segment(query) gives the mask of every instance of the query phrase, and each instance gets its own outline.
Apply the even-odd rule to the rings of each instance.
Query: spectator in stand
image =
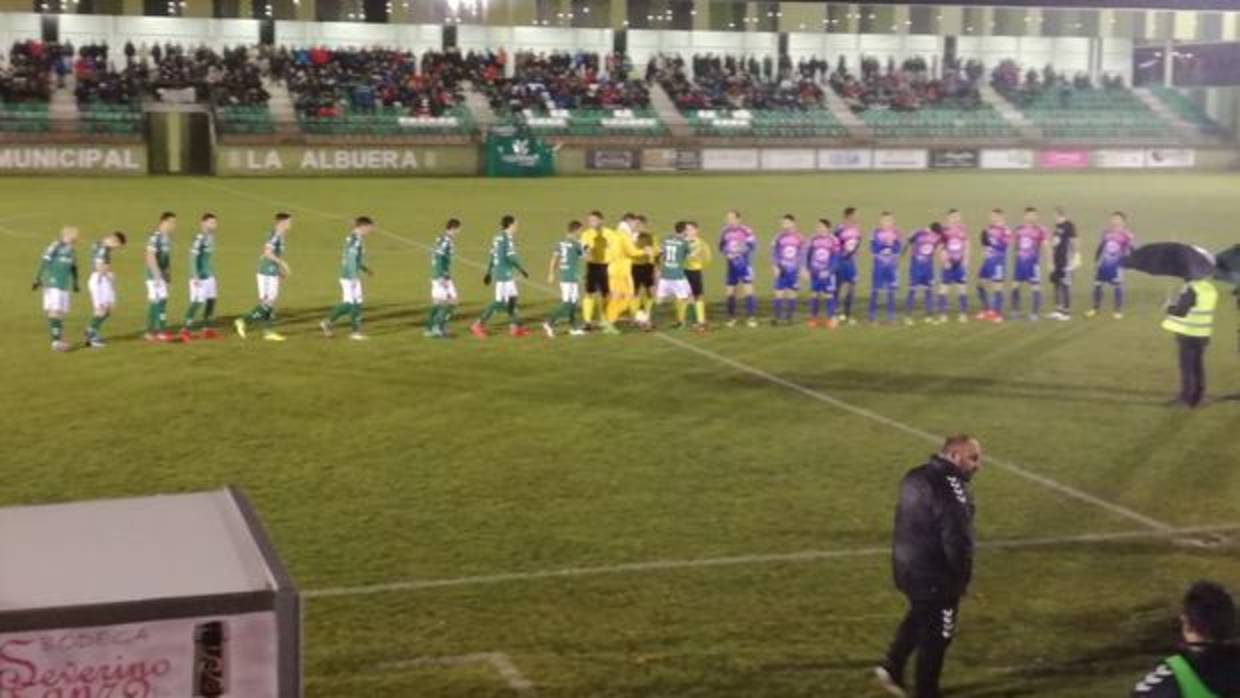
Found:
[[[633,67],[626,56],[612,53],[601,57],[597,53],[575,52],[534,53],[521,51],[514,56],[514,76],[510,79],[495,77],[481,82],[493,107],[500,111],[520,112],[529,110],[541,113],[555,109],[649,108],[649,90],[643,82],[627,78]]]

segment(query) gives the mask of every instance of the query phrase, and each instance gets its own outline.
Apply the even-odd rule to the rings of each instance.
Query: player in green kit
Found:
[[[681,220],[674,225],[675,234],[663,240],[659,252],[660,273],[655,295],[656,307],[660,306],[670,297],[675,298],[676,328],[684,327],[688,304],[693,294],[684,269],[692,248],[687,237],[696,231],[696,222]]]
[[[86,343],[88,347],[97,349],[106,346],[101,337],[100,330],[104,322],[110,315],[115,303],[114,276],[111,265],[111,255],[113,250],[122,247],[126,244],[126,237],[123,232],[116,231],[100,239],[93,245],[91,253],[92,271],[88,281],[88,288],[91,295],[93,314],[85,332]]]
[[[171,235],[176,226],[176,213],[166,211],[161,214],[156,230],[149,236],[145,252],[145,280],[148,302],[147,321],[144,339],[149,342],[166,342],[175,341],[174,337],[165,330],[168,283],[170,279],[171,253]]]
[[[63,321],[70,308],[70,291],[79,292],[75,246],[79,233],[75,226],[64,226],[57,240],[48,245],[41,258],[31,290],[42,290],[42,306],[47,319],[52,351],[64,352],[69,350],[69,344],[63,338]]]
[[[431,293],[433,306],[427,320],[423,336],[433,338],[449,338],[446,327],[455,309],[458,297],[451,274],[451,268],[454,252],[455,238],[461,228],[461,222],[454,217],[447,221],[443,232],[438,237],[432,250],[431,265]]]
[[[576,318],[576,310],[580,297],[580,287],[579,282],[581,259],[585,252],[578,238],[583,225],[578,221],[574,220],[568,224],[566,238],[557,243],[550,261],[547,283],[559,283],[561,303],[546,319],[543,324],[544,331],[549,338],[555,338],[554,326],[558,320],[567,319],[570,326],[569,334],[573,336],[585,335],[585,331],[579,327]]]
[[[193,239],[190,251],[189,294],[190,302],[186,312],[182,329],[179,336],[182,342],[189,342],[193,337],[196,317],[199,309],[203,310],[201,339],[214,339],[218,336],[211,326],[217,298],[217,290],[212,261],[214,252],[214,236],[217,225],[217,217],[212,213],[204,213],[200,220],[200,229]]]
[[[501,220],[501,230],[493,239],[484,283],[489,285],[494,281],[495,290],[494,301],[488,305],[478,320],[471,325],[470,330],[475,337],[483,340],[486,336],[485,324],[496,311],[504,310],[508,317],[510,329],[509,334],[514,337],[524,337],[527,333],[520,323],[518,312],[518,292],[514,273],[519,272],[527,279],[529,275],[520,263],[515,244],[515,234],[517,230],[517,221],[513,215],[504,215]]]
[[[283,258],[286,246],[286,236],[291,227],[292,217],[290,213],[276,213],[272,229],[268,236],[259,259],[257,273],[258,303],[246,316],[237,318],[234,323],[235,330],[242,338],[246,338],[248,322],[261,322],[264,327],[263,339],[267,341],[283,342],[286,338],[273,330],[275,303],[278,297],[281,280],[291,275],[291,269]]]
[[[372,271],[364,264],[364,237],[375,228],[372,219],[366,216],[355,217],[353,226],[344,243],[339,280],[342,294],[342,300],[327,318],[320,322],[320,327],[325,335],[329,337],[333,336],[333,324],[347,314],[350,318],[352,330],[348,339],[363,341],[369,339],[361,330],[361,323],[363,296],[360,274],[372,275]]]

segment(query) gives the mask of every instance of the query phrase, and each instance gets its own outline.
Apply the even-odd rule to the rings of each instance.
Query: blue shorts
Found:
[[[780,267],[775,278],[774,287],[776,291],[798,290],[799,283],[799,268],[788,269]]]
[[[1104,264],[1097,267],[1095,278],[1095,282],[1099,283],[1118,284],[1122,284],[1122,270],[1118,263],[1113,264]]]
[[[825,272],[811,272],[810,289],[812,293],[819,294],[833,294],[836,289],[836,282],[834,274],[829,271]]]
[[[933,263],[914,263],[910,264],[909,273],[909,284],[910,288],[926,288],[932,286],[934,281],[934,270]]]
[[[855,262],[852,258],[842,258],[836,261],[835,274],[835,281],[840,284],[845,283],[853,284],[856,280],[857,274],[857,268]]]
[[[1040,266],[1037,258],[1023,258],[1017,257],[1015,264],[1015,268],[1014,281],[1018,283],[1025,283],[1036,284],[1040,283]]]
[[[1000,282],[1004,280],[1005,276],[1005,259],[1000,257],[991,257],[984,260],[979,271],[979,279]]]
[[[966,283],[966,269],[962,260],[948,264],[942,268],[940,276],[942,285],[962,285]]]
[[[898,287],[897,275],[897,268],[894,266],[875,266],[872,272],[872,288],[877,290],[880,289],[894,289]]]
[[[744,263],[735,263],[729,259],[726,274],[726,286],[735,286],[753,283],[753,275],[752,266],[746,262]]]

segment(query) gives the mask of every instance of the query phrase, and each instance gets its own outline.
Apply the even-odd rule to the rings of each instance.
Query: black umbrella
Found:
[[[1216,266],[1213,255],[1204,249],[1188,244],[1172,242],[1161,242],[1145,245],[1137,249],[1121,262],[1121,266],[1153,275],[1175,277],[1192,280],[1210,277],[1215,274]]]
[[[1235,284],[1240,285],[1240,243],[1229,249],[1219,253],[1215,256],[1217,267],[1215,278]]]

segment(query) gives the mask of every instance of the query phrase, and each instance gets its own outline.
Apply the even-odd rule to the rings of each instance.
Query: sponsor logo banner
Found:
[[[937,169],[970,169],[979,167],[979,151],[972,149],[941,149],[931,151],[930,158],[930,167]]]
[[[676,166],[677,170],[703,170],[702,154],[701,151],[695,150],[678,150],[676,153]]]
[[[699,152],[694,150],[681,150],[670,148],[650,148],[641,150],[639,160],[641,169],[647,171],[701,170],[701,160]]]
[[[1026,149],[985,149],[980,152],[979,164],[982,169],[1032,169],[1034,162],[1034,154],[1032,150]]]
[[[0,145],[0,174],[20,174],[43,173],[125,175],[142,175],[147,173],[147,151],[145,145],[82,146],[47,145]]]
[[[816,169],[816,154],[814,150],[806,149],[763,149],[760,154],[761,164],[761,170],[795,170],[799,171]]]
[[[926,169],[929,165],[929,155],[926,150],[918,149],[874,149],[873,154],[873,165],[875,169],[900,169],[913,170]]]
[[[1037,167],[1047,169],[1077,169],[1089,167],[1089,152],[1084,150],[1074,150],[1057,149],[1039,151],[1037,155]]]
[[[281,146],[263,147],[221,146],[217,148],[216,175],[297,175],[301,176],[397,174],[402,175],[435,174],[476,174],[478,167],[478,150],[473,146],[405,147],[319,147]]]
[[[1145,152],[1145,166],[1151,168],[1189,168],[1196,166],[1196,151],[1192,149],[1150,149]]]
[[[0,695],[39,698],[58,696],[156,698],[166,696],[245,696],[249,698],[277,698],[278,651],[275,613],[263,612],[231,616],[166,620],[92,627],[0,633]]]
[[[1101,168],[1143,168],[1145,164],[1145,154],[1144,150],[1126,149],[1109,149],[1105,150],[1094,150],[1093,155],[1093,166]]]
[[[703,170],[759,170],[760,162],[759,151],[755,149],[708,148],[701,150],[701,164]]]
[[[631,170],[638,169],[639,163],[639,151],[623,149],[589,149],[587,153],[586,165],[588,169],[599,170]]]
[[[864,170],[873,168],[873,151],[866,149],[819,149],[817,155],[817,165],[819,169],[828,170]]]

